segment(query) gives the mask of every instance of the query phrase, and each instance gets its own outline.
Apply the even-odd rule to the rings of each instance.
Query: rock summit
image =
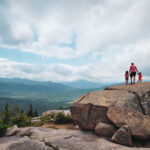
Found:
[[[107,130],[112,130],[113,135],[112,136],[112,141],[119,143],[118,137],[122,136],[118,134],[122,134],[126,135],[124,139],[122,138],[120,144],[128,145],[132,146],[132,142],[129,137],[141,140],[149,139],[150,137],[150,86],[150,82],[146,82],[144,83],[139,83],[132,85],[124,85],[112,86],[107,88],[103,90],[92,92],[84,95],[80,97],[72,104],[70,108],[72,116],[75,122],[80,128],[82,130],[90,130],[96,132],[99,136],[103,135],[106,136],[108,132]],[[107,136],[110,137],[111,133]]]

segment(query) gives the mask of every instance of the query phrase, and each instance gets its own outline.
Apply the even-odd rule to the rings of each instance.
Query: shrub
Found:
[[[23,112],[19,114],[13,118],[13,124],[15,124],[19,126],[19,127],[23,127],[31,125],[31,121],[30,117],[27,116],[25,112]]]
[[[0,137],[4,136],[5,133],[8,127],[9,126],[5,124],[5,122],[4,124],[2,120],[0,120]]]
[[[57,112],[54,122],[56,123],[65,124],[69,123],[73,123],[73,119],[72,119],[71,115],[67,114],[69,115],[66,115],[62,112],[58,113]]]
[[[54,120],[54,116],[55,118],[54,114],[47,114],[49,115],[45,115],[40,117],[40,121],[38,122],[32,122],[32,126],[41,126],[46,123],[53,122]]]
[[[47,114],[49,115],[45,115],[40,118],[43,123],[47,123],[53,121],[55,117],[55,115],[53,114]]]
[[[62,124],[74,123],[74,122],[71,115],[69,114],[66,115],[62,112],[60,112],[58,113],[54,114],[56,113],[50,113],[52,114],[45,115],[41,117],[40,116],[40,121],[38,122],[32,123],[33,126],[40,126],[46,123],[55,122],[53,123]]]
[[[74,123],[74,121],[71,115],[69,113],[66,117],[67,119],[67,123]]]

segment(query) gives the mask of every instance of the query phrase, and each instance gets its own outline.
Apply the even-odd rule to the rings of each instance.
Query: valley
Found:
[[[32,103],[33,107],[38,110],[39,114],[47,110],[56,109],[68,109],[70,105],[74,100],[82,95],[83,95],[92,91],[98,90],[102,89],[106,87],[105,85],[99,85],[99,89],[98,87],[98,83],[95,88],[94,84],[90,82],[84,81],[85,85],[85,88],[79,88],[80,82],[76,83],[75,84],[74,86],[72,82],[70,87],[69,83],[66,85],[58,83],[50,82],[43,82],[30,80],[22,79],[2,79],[1,77],[0,82],[0,111],[3,111],[5,104],[8,103],[11,108],[16,104],[18,104],[21,110],[22,109],[23,109],[28,112],[29,104]],[[83,81],[82,82],[82,86],[84,86]],[[89,85],[91,84],[91,88],[89,88],[90,86]],[[88,83],[88,87],[87,89],[87,85]]]

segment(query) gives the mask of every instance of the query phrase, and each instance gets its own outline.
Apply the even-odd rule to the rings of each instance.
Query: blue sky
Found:
[[[78,65],[84,65],[85,63],[87,64],[86,60],[90,60],[88,61],[91,62],[93,61],[89,58],[92,56],[88,55],[84,56],[83,58],[77,59],[60,59],[52,57],[53,58],[51,58],[44,56],[37,55],[33,53],[28,52],[24,52],[19,49],[15,49],[0,47],[0,56],[3,58],[5,58],[11,61],[19,62],[22,63],[39,64],[44,65],[48,65],[60,63],[74,65],[80,66]],[[69,47],[72,45],[63,43],[61,46],[64,47]],[[74,45],[73,46],[74,48]]]
[[[77,39],[76,35],[73,35],[73,36],[70,43],[62,43],[58,46],[63,47],[69,47],[73,49],[74,51],[76,48],[76,37]]]
[[[90,1],[92,0],[75,0],[58,0],[54,1],[44,0],[44,4],[42,0],[35,1],[25,0],[18,1],[18,0],[11,1],[7,0],[1,0],[0,5],[0,77],[6,77],[11,78],[16,77],[36,80],[40,80],[60,82],[64,81],[87,80],[95,82],[120,82],[124,81],[124,73],[129,67],[132,61],[136,64],[138,69],[143,73],[143,77],[146,81],[150,79],[149,67],[150,47],[150,32],[149,28],[150,24],[150,16],[149,12],[150,8],[150,1],[148,0],[123,0],[100,0]]]
[[[22,52],[21,50],[17,49],[6,48],[0,47],[0,56],[9,60],[13,61],[27,63],[31,63],[33,64],[44,63],[42,62],[46,60],[41,57],[43,56],[39,56],[28,52]]]

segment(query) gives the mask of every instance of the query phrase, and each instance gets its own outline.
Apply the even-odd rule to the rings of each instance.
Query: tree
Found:
[[[17,116],[15,115],[19,114],[20,110],[19,106],[16,104],[15,104],[13,109],[12,110],[12,115]]]
[[[29,118],[23,110],[19,115],[18,113],[16,117],[14,117],[13,124],[16,124],[20,127],[24,127],[30,125],[31,125],[31,121],[30,116]]]
[[[2,115],[3,117],[3,121],[5,124],[9,124],[10,126],[11,122],[11,113],[10,112],[8,103],[6,103],[4,111]]]
[[[0,137],[4,136],[5,133],[8,127],[8,125],[4,124],[2,120],[0,118]]]
[[[60,105],[59,110],[63,110],[63,106],[61,106]]]
[[[33,117],[33,107],[31,102],[29,105],[29,110],[28,115],[29,117]]]
[[[25,112],[22,108],[20,113],[25,113]]]
[[[39,115],[37,109],[35,109],[34,113],[34,117],[38,117]]]

